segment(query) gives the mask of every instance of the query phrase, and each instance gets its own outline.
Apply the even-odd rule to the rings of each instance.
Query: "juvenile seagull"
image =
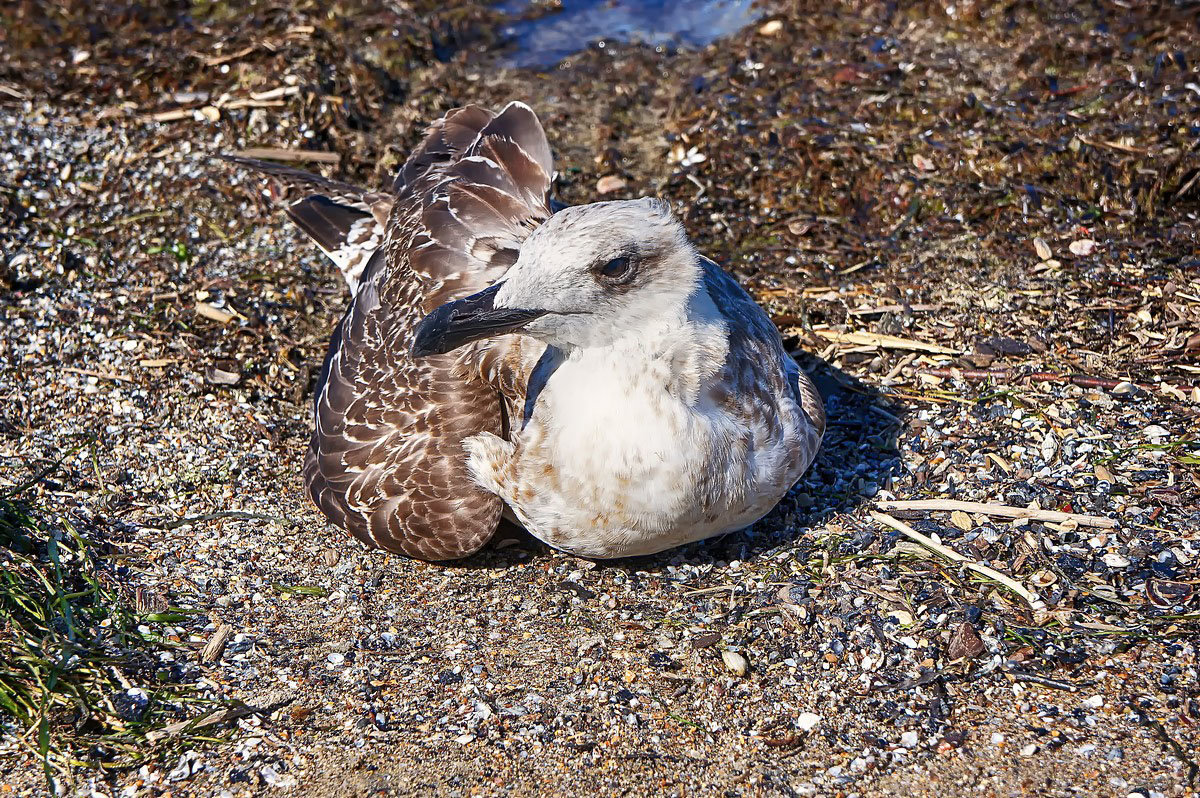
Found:
[[[823,404],[813,384],[787,355],[778,333],[760,307],[716,264],[697,253],[665,203],[652,199],[597,203],[550,212],[551,152],[541,125],[528,106],[512,102],[497,115],[470,105],[438,120],[402,169],[389,194],[371,193],[277,166],[249,163],[310,191],[288,211],[344,271],[354,297],[335,333],[315,395],[315,431],[304,471],[311,496],[328,518],[366,543],[431,561],[465,556],[485,544],[505,512],[551,546],[586,557],[607,558],[646,554],[743,528],[769,512],[814,459],[825,427]]]

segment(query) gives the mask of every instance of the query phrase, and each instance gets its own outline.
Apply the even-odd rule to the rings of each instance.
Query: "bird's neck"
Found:
[[[728,350],[728,325],[715,306],[702,283],[676,301],[663,304],[652,314],[647,314],[641,322],[600,345],[574,348],[566,355],[580,365],[606,372],[623,372],[643,378],[640,382],[659,386],[689,405],[698,402],[705,384],[722,369]]]

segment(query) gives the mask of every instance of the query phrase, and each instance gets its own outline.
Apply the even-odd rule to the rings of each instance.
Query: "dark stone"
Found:
[[[446,669],[441,671],[436,678],[437,683],[444,686],[461,683],[463,679],[462,675],[457,673],[450,669]]]

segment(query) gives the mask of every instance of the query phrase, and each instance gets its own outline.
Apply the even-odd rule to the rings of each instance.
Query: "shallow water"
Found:
[[[507,59],[511,65],[526,67],[548,67],[596,42],[635,42],[657,47],[703,46],[737,31],[756,20],[762,13],[751,0],[563,0],[563,10],[516,22],[505,28],[504,33],[511,41]],[[531,4],[527,0],[510,0],[499,7],[517,16]]]

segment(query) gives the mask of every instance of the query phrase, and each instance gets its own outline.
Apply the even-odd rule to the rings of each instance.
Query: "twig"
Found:
[[[975,562],[944,545],[915,530],[892,516],[883,513],[871,512],[871,517],[878,522],[895,529],[934,552],[952,561],[960,563],[965,567],[978,573],[1006,587],[1024,599],[1032,606],[1038,601],[1037,596],[1015,580],[989,567]]]
[[[128,376],[118,374],[74,367],[62,367],[63,371],[70,373],[115,381],[132,383],[135,381]]]
[[[1010,674],[1015,681],[1033,683],[1052,688],[1074,692],[1083,687],[1088,687],[1096,685],[1094,681],[1086,681],[1077,683],[1073,683],[1033,674],[1015,672]]]
[[[278,709],[291,703],[295,700],[295,696],[285,698],[265,707],[256,707],[247,705],[217,710],[201,718],[185,720],[170,724],[159,730],[153,730],[146,735],[146,739],[152,742],[186,733],[192,733],[204,728],[236,720],[251,715],[267,716]]]
[[[921,686],[932,683],[944,677],[945,674],[941,670],[932,669],[922,672],[918,677],[905,679],[895,683],[881,682],[873,683],[868,687],[868,691],[887,690],[906,690],[917,686]]]
[[[1097,140],[1086,138],[1082,135],[1076,135],[1080,142],[1089,146],[1096,147],[1104,147],[1126,153],[1131,154],[1146,154],[1147,150],[1135,147],[1118,142]],[[1053,93],[1057,96],[1061,96],[1068,93],[1072,93],[1085,90],[1090,87],[1081,86]]]
[[[1057,511],[1024,508],[995,504],[991,504],[945,499],[930,499],[926,500],[913,500],[879,501],[878,506],[885,510],[931,510],[958,511],[1018,519],[1024,518],[1061,524],[1067,521],[1073,521],[1082,526],[1112,529],[1119,525],[1115,520],[1104,517]]]
[[[939,354],[958,354],[958,350],[934,344],[888,335],[865,332],[841,332],[825,329],[815,329],[811,332],[835,343],[841,343],[870,346],[892,349],[924,351]]]
[[[958,378],[972,381],[995,380],[1002,382],[1012,382],[1026,380],[1040,383],[1045,382],[1069,384],[1085,387],[1112,390],[1126,381],[1078,374],[1063,374],[1039,371],[1027,372],[1011,369],[969,369],[947,368],[929,368],[917,370],[917,374],[946,378]],[[1177,390],[1185,392],[1191,391],[1193,386],[1162,383]],[[1156,386],[1128,383],[1141,390],[1153,393]]]
[[[1188,755],[1188,751],[1170,736],[1161,722],[1147,717],[1143,714],[1147,724],[1155,730],[1157,736],[1171,748],[1174,755],[1187,766],[1187,777],[1189,786],[1194,784],[1200,774],[1200,767],[1195,760]],[[1143,710],[1134,710],[1141,712]]]
[[[1119,380],[1074,374],[1061,374],[1049,372],[1022,372],[1011,369],[969,369],[932,368],[921,370],[917,373],[940,377],[960,377],[971,380],[997,379],[1002,380],[1029,380],[1035,382],[1058,382],[1075,384],[1084,387],[1092,387],[1110,390],[1123,382]]]
[[[139,119],[142,121],[165,122],[179,121],[187,119],[192,119],[196,110],[192,108],[180,108],[144,115]]]
[[[205,66],[211,67],[220,65],[243,57],[251,53],[257,48],[258,44],[252,44],[236,52],[219,56],[201,57]]]
[[[914,304],[908,305],[892,304],[873,307],[865,307],[853,308],[848,311],[850,315],[870,315],[887,313],[926,312],[936,311],[942,309],[944,305],[938,304]]]
[[[340,155],[334,152],[301,150],[278,148],[248,148],[237,153],[239,157],[286,161],[310,161],[322,163],[339,163]]]
[[[1076,384],[1082,387],[1091,387],[1111,390],[1123,381],[1075,374],[1060,374],[1049,372],[1023,372],[1011,369],[968,369],[946,368],[929,368],[918,370],[917,374],[947,378],[960,378],[970,380],[981,380],[994,379],[1002,381],[1027,380],[1035,382],[1055,382]],[[1136,386],[1146,390],[1150,390],[1144,386]]]
[[[690,590],[683,593],[684,596],[690,596],[703,595],[727,591],[736,591],[736,585],[725,585],[722,586]]]

